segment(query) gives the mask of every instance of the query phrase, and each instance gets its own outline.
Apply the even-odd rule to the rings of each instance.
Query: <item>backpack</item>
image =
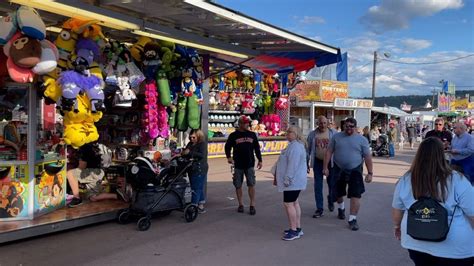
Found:
[[[434,242],[441,242],[445,240],[448,234],[457,206],[457,204],[448,225],[448,211],[436,200],[430,197],[421,197],[416,202],[411,205],[408,211],[407,222],[407,234],[413,238],[419,240]]]
[[[111,166],[112,162],[112,151],[108,147],[103,144],[99,144],[97,145],[98,147],[99,153],[101,160],[101,167],[104,168],[108,168]]]

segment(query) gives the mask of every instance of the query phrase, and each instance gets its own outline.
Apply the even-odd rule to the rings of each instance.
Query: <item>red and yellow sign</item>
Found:
[[[323,80],[321,81],[320,90],[320,100],[326,102],[332,102],[337,98],[348,98],[348,83],[346,82],[331,81],[327,80]]]
[[[326,80],[310,80],[303,83],[298,84],[292,92],[291,95],[297,98],[301,102],[313,102],[318,101],[329,102],[333,102],[335,98],[348,98],[348,82],[342,82]]]
[[[259,142],[262,154],[278,154],[289,145],[287,140],[263,140]],[[209,142],[208,145],[208,156],[213,158],[220,157],[225,157],[225,142]]]

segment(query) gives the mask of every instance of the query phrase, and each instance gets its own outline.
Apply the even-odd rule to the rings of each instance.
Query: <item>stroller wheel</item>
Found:
[[[129,210],[127,209],[121,209],[117,214],[117,220],[119,224],[125,224],[129,222],[130,221],[130,217],[131,215]]]
[[[197,218],[198,214],[198,209],[197,205],[193,204],[190,204],[186,206],[184,210],[184,217],[186,222],[192,222]]]
[[[139,231],[145,231],[149,229],[151,225],[151,221],[149,217],[143,217],[139,219],[137,223],[137,227]]]

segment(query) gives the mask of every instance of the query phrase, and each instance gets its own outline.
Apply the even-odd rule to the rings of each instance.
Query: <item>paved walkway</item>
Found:
[[[280,240],[282,230],[288,227],[282,204],[282,196],[272,185],[272,180],[269,169],[277,157],[264,157],[264,169],[258,172],[256,216],[249,216],[247,207],[245,214],[237,213],[235,195],[230,176],[230,168],[223,159],[210,160],[210,169],[208,188],[208,213],[199,216],[195,223],[185,224],[181,213],[175,212],[168,216],[154,219],[150,230],[143,232],[136,231],[135,224],[121,225],[112,222],[0,246],[0,265],[142,265],[411,265],[408,254],[392,236],[391,201],[395,181],[407,170],[414,155],[414,151],[403,151],[393,159],[375,158],[374,182],[367,185],[358,219],[361,229],[356,232],[349,231],[346,221],[337,220],[336,213],[325,212],[325,216],[317,220],[311,217],[315,209],[312,178],[308,183],[308,189],[302,193],[300,200],[303,214],[302,225],[305,234],[301,239],[289,242]]]

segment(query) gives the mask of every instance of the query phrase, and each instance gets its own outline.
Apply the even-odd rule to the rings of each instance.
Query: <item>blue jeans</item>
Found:
[[[198,175],[194,175],[190,177],[190,181],[191,189],[193,190],[191,203],[195,204],[201,204],[205,203],[205,201],[204,186],[207,181],[207,175],[199,174]]]
[[[314,171],[314,187],[316,207],[319,210],[323,210],[324,201],[323,196],[323,160],[315,159],[313,171]],[[328,166],[329,172],[329,176],[327,176],[328,194],[328,200],[332,202],[336,202],[335,185],[335,180],[332,167]]]

